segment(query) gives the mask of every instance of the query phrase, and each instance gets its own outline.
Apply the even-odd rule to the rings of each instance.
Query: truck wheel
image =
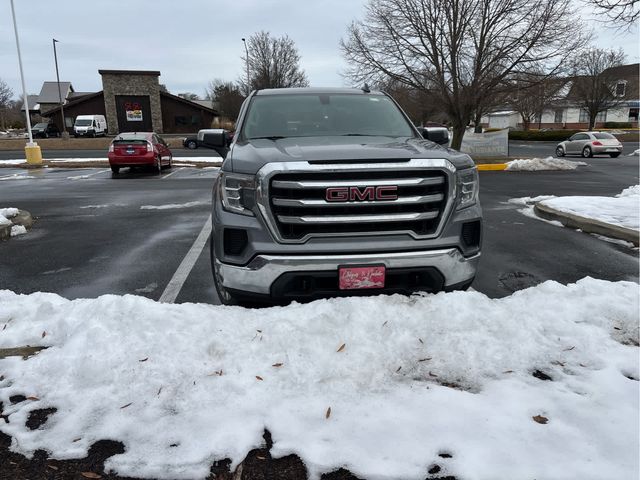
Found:
[[[186,147],[189,149],[197,149],[198,147],[197,142],[192,140],[191,140],[186,143]]]

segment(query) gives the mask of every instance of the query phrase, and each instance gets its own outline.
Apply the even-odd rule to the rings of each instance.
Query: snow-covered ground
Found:
[[[588,196],[569,196],[543,199],[541,203],[559,211],[565,212],[583,217],[598,220],[610,224],[624,227],[640,231],[640,185],[635,185],[624,190],[614,197]]]
[[[161,304],[140,296],[108,296],[70,301],[53,294],[20,295],[0,290],[0,348],[26,345],[50,347],[27,360],[11,357],[0,360],[0,398],[11,423],[0,422],[0,430],[14,437],[12,449],[29,455],[41,447],[57,458],[83,457],[92,443],[103,438],[123,441],[126,451],[107,460],[105,467],[121,474],[169,479],[205,478],[214,459],[232,458],[234,468],[249,450],[261,444],[263,428],[272,432],[274,457],[297,453],[314,476],[343,466],[363,478],[423,479],[433,462],[441,466],[440,475],[454,475],[459,479],[573,479],[637,478],[639,470],[638,325],[639,291],[637,283],[603,281],[587,278],[569,286],[548,282],[501,299],[491,299],[475,291],[408,297],[399,296],[324,300],[305,305],[257,310],[199,304]],[[24,427],[30,410],[57,407],[44,426],[34,431]],[[9,397],[20,393],[29,399],[10,406]],[[532,376],[538,370],[553,379],[548,382]]]
[[[555,170],[574,170],[578,167],[588,165],[584,162],[578,161],[572,161],[559,158],[549,157],[544,158],[518,159],[507,162],[506,170],[513,171],[532,171]]]
[[[640,156],[640,149],[636,150],[628,156]]]

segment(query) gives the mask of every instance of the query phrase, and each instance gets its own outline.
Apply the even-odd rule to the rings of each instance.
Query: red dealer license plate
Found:
[[[339,267],[339,286],[340,290],[370,289],[375,288],[383,288],[385,285],[385,266],[368,266],[366,267]]]

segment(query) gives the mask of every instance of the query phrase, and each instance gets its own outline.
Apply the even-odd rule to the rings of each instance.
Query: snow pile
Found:
[[[25,361],[18,357],[0,358],[0,400],[11,423],[0,422],[0,430],[14,437],[11,449],[28,454],[41,447],[57,458],[83,457],[91,444],[100,439],[121,440],[127,451],[109,458],[104,466],[123,475],[171,479],[207,477],[213,459],[232,458],[234,468],[251,449],[262,444],[263,428],[272,432],[274,457],[295,453],[303,459],[312,477],[343,466],[362,478],[423,479],[433,462],[441,465],[441,475],[455,475],[459,480],[533,478],[573,479],[634,478],[639,473],[638,328],[639,291],[636,283],[603,281],[587,278],[567,287],[551,281],[496,301],[474,291],[407,297],[399,296],[324,300],[305,305],[257,310],[199,304],[162,304],[137,296],[108,296],[70,301],[53,294],[20,295],[0,290],[0,348],[24,345],[51,347]],[[43,427],[32,431],[24,426],[30,411],[50,407],[58,408]],[[21,394],[32,398],[10,406],[9,397]],[[554,379],[546,382],[531,375],[538,370]]]
[[[17,208],[0,208],[0,225],[7,225],[13,223],[8,219],[18,215],[19,211]]]
[[[12,225],[10,234],[12,237],[15,236],[22,235],[27,233],[26,227],[25,227],[21,225]]]
[[[640,156],[640,149],[636,150],[628,156]]]
[[[26,160],[20,159],[12,159],[8,160],[0,160],[0,165],[17,165],[21,164],[26,163]]]
[[[557,170],[574,170],[579,166],[586,166],[586,162],[577,162],[551,157],[547,157],[545,158],[519,159],[507,162],[506,170],[513,171],[534,171]]]
[[[610,224],[640,231],[640,186],[636,185],[628,188],[615,197],[587,196],[567,196],[541,201],[542,204],[559,211],[587,218],[593,219]]]

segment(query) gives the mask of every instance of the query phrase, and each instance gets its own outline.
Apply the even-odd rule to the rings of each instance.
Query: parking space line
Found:
[[[167,178],[168,178],[176,173],[177,173],[187,167],[182,167],[175,170],[167,175],[162,177],[161,179],[163,180]]]
[[[109,172],[111,170],[109,169],[103,169],[96,172],[90,174],[67,177],[67,179],[86,179],[92,177],[101,173]]]
[[[184,258],[163,292],[158,301],[162,303],[173,303],[177,297],[188,276],[193,268],[205,245],[211,231],[212,221],[210,214],[197,238]]]

